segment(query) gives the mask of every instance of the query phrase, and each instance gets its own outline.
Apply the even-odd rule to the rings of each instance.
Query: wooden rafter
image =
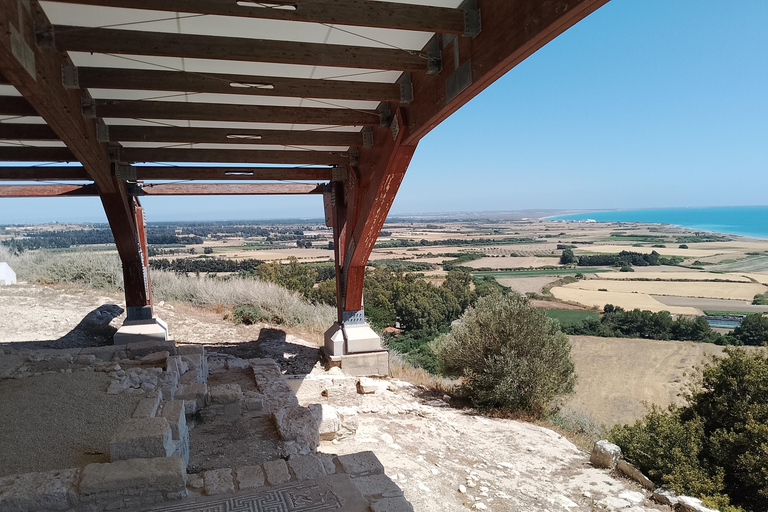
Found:
[[[295,195],[322,194],[324,189],[323,185],[295,183],[285,184],[152,184],[137,188],[136,193],[140,195],[155,196],[228,195]],[[78,185],[55,184],[51,185],[0,185],[0,198],[55,197],[70,197],[99,196],[99,191],[95,185]]]
[[[303,180],[316,181],[329,181],[332,176],[332,168],[326,167],[185,167],[154,166],[138,166],[133,168],[137,180],[192,180],[231,181],[258,180],[275,181],[284,180],[299,181]],[[70,181],[75,180],[79,181],[88,180],[89,176],[82,167],[68,166],[53,166],[51,167],[0,167],[0,180],[7,181],[43,181],[55,180]]]
[[[184,120],[195,120],[229,122],[245,122],[357,126],[374,126],[379,124],[379,113],[373,110],[358,110],[341,108],[264,106],[208,103],[193,103],[161,101],[113,100],[96,100],[96,113],[99,117],[112,118]]]
[[[77,69],[79,86],[87,88],[173,91],[201,93],[228,94],[351,100],[384,101],[400,102],[402,97],[400,86],[396,84],[372,82],[355,82],[339,80],[309,79],[227,74],[202,73],[156,70],[81,67]]]
[[[303,165],[345,165],[349,163],[349,155],[339,152],[317,151],[260,150],[210,149],[178,149],[156,148],[122,148],[120,160],[128,162],[180,162],[203,163],[231,163],[272,164]]]
[[[182,34],[147,32],[131,30],[79,27],[58,25],[53,27],[56,47],[61,51],[69,51],[209,59],[354,68],[427,72],[427,60],[417,52],[396,49],[254,39]]]
[[[281,9],[261,6],[256,2],[248,3],[234,2],[227,0],[165,0],[161,2],[153,0],[56,0],[62,2],[79,4],[206,14],[321,23],[377,27],[395,29],[460,34],[465,31],[464,12],[459,9],[404,4],[391,2],[376,2],[365,0],[270,0],[269,5],[284,5],[290,7]]]

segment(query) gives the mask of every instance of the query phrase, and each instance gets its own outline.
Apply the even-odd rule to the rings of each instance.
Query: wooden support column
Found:
[[[390,209],[408,166],[416,148],[416,144],[404,145],[406,133],[405,126],[402,110],[398,110],[393,119],[393,128],[379,128],[374,135],[375,139],[382,142],[373,148],[361,151],[357,171],[348,180],[354,179],[354,184],[351,188],[352,196],[348,199],[345,225],[342,231],[343,244],[342,267],[343,301],[343,311],[348,314],[363,309],[363,285],[365,273],[365,266]]]

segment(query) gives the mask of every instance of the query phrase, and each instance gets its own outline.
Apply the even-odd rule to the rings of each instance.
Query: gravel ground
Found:
[[[107,395],[105,391],[110,380],[105,373],[84,371],[72,373],[49,374],[21,379],[0,381],[0,476],[18,473],[33,472],[84,466],[94,462],[109,462],[109,442],[119,423],[130,416],[140,398],[129,394]]]

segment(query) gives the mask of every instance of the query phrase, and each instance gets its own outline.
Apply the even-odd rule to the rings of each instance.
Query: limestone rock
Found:
[[[25,512],[42,510],[61,511],[69,509],[68,498],[77,484],[80,473],[80,469],[67,469],[44,472],[12,475],[0,479],[0,510],[7,512]]]
[[[315,418],[319,423],[319,434],[321,440],[332,440],[336,438],[337,433],[341,427],[341,420],[337,412],[335,407],[327,404],[310,404],[309,407]]]
[[[275,459],[277,460],[270,461],[263,464],[263,468],[266,480],[271,485],[276,485],[290,481],[290,474],[286,462],[282,459]]]
[[[128,459],[147,458],[168,457],[172,455],[175,449],[170,426],[166,418],[162,417],[154,418],[132,418],[125,421],[119,426],[110,443],[110,461],[115,461]]]
[[[652,490],[656,487],[640,470],[623,460],[619,460],[616,466],[616,468],[620,473],[637,482],[647,489]]]
[[[231,468],[221,468],[223,469],[218,469],[206,471],[203,473],[205,494],[211,496],[235,491],[234,482]]]
[[[265,485],[265,479],[264,470],[259,466],[246,466],[236,469],[236,477],[239,490],[247,490],[262,487]]]
[[[652,499],[657,502],[668,506],[675,507],[679,501],[679,499],[675,493],[670,490],[666,489],[658,489],[652,494]]]
[[[395,497],[393,498],[386,498],[376,501],[371,507],[372,512],[413,512],[414,510],[412,505],[403,497]]]
[[[278,431],[282,439],[286,441],[295,441],[300,447],[300,451],[307,453],[316,449],[319,444],[320,438],[318,427],[318,422],[310,409],[303,407],[295,407],[291,408],[280,409],[272,414]]]
[[[288,464],[290,469],[293,473],[298,481],[313,480],[326,474],[323,464],[317,456],[313,455],[301,455],[290,457]]]
[[[718,512],[717,510],[706,507],[703,505],[702,501],[696,498],[685,496],[679,496],[678,499],[678,503],[676,507],[676,512]]]
[[[169,493],[182,493],[186,491],[186,467],[182,459],[178,457],[162,457],[158,458],[133,459],[114,462],[89,464],[82,470],[82,477],[79,485],[80,499],[84,501],[97,501],[107,498],[119,496],[132,496],[154,491]]]
[[[383,474],[385,469],[374,453],[370,451],[362,452],[345,455],[337,457],[337,459],[345,473],[354,476],[361,476],[375,474]]]
[[[602,468],[613,469],[616,465],[622,455],[620,447],[606,440],[600,440],[595,444],[590,457],[590,461],[594,466]]]
[[[237,384],[223,384],[209,387],[209,393],[211,404],[227,404],[235,402],[242,402],[243,398],[243,393],[241,387]]]
[[[361,377],[357,382],[357,389],[358,393],[363,394],[368,394],[375,393],[378,389],[378,384],[376,380],[366,377]]]

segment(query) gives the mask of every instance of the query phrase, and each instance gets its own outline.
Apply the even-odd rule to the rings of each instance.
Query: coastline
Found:
[[[586,220],[592,220],[598,223],[632,223],[666,225],[708,233],[741,237],[758,240],[768,240],[768,224],[760,224],[758,220],[768,218],[768,206],[751,206],[748,207],[674,208],[596,210],[542,217],[541,220],[551,221],[582,222]]]

